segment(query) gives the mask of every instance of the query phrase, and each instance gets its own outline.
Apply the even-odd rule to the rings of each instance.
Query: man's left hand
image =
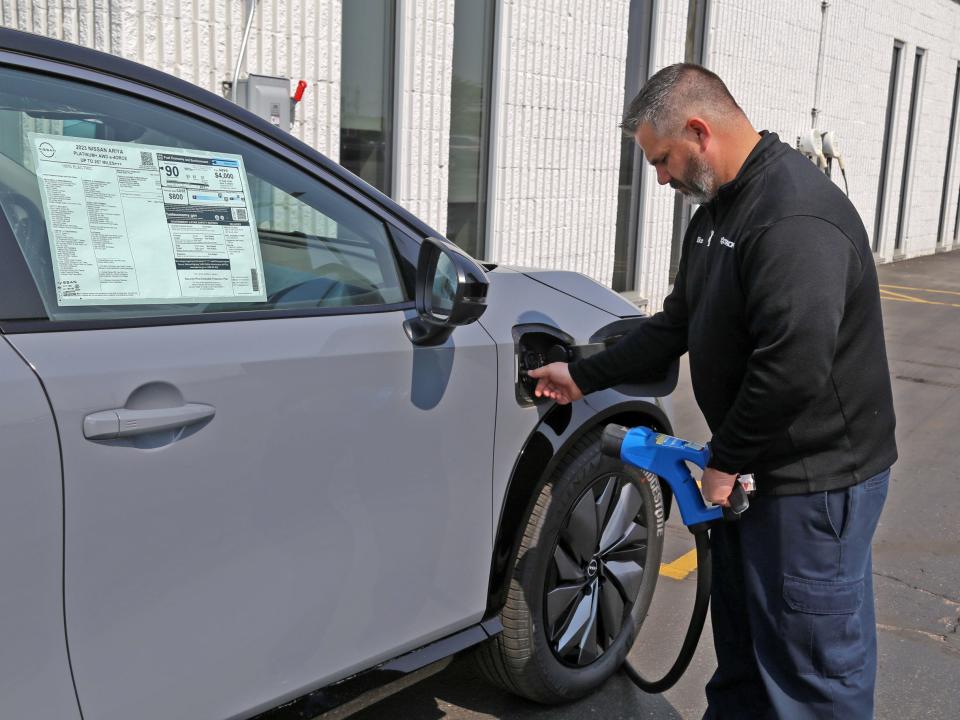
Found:
[[[729,507],[729,497],[738,478],[738,474],[729,474],[709,467],[704,470],[701,480],[703,497],[708,502],[720,505],[724,507]]]

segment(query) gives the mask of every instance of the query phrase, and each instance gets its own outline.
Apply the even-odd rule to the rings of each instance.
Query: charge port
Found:
[[[514,327],[516,370],[516,396],[518,404],[525,406],[549,401],[545,398],[538,398],[534,396],[537,380],[528,376],[528,371],[553,362],[569,362],[572,358],[570,349],[574,339],[557,329],[542,325],[528,325]]]

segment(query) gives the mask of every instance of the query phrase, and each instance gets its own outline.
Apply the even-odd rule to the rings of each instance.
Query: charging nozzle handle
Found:
[[[679,502],[686,496],[694,508],[685,508],[681,502],[681,513],[691,513],[691,521],[684,520],[690,526],[698,526],[721,518],[728,521],[739,519],[740,515],[749,508],[749,499],[741,484],[736,481],[729,497],[729,507],[708,509],[703,506],[703,502],[698,491],[694,497],[693,488],[685,488],[690,492],[685,492],[683,487],[674,487],[675,483],[682,486],[683,481],[694,482],[686,469],[673,474],[682,474],[683,478],[679,480],[672,476],[664,478],[672,488]],[[623,446],[631,429],[617,424],[607,424],[601,434],[601,452],[610,457],[622,459]],[[709,445],[704,452],[703,448],[691,454],[683,450],[689,460],[704,467],[709,457]],[[657,472],[651,466],[644,468],[662,476],[664,471]]]

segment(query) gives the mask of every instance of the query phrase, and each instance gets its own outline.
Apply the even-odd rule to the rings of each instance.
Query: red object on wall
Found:
[[[297,85],[296,90],[293,97],[294,102],[299,103],[302,99],[304,93],[308,85],[305,80],[300,80]]]

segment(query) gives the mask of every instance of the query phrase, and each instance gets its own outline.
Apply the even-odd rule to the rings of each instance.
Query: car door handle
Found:
[[[134,410],[123,408],[98,412],[87,415],[83,421],[84,436],[88,439],[95,440],[134,436],[154,432],[185,427],[208,419],[214,416],[215,408],[209,405],[193,403],[189,403],[178,407],[155,409]]]

